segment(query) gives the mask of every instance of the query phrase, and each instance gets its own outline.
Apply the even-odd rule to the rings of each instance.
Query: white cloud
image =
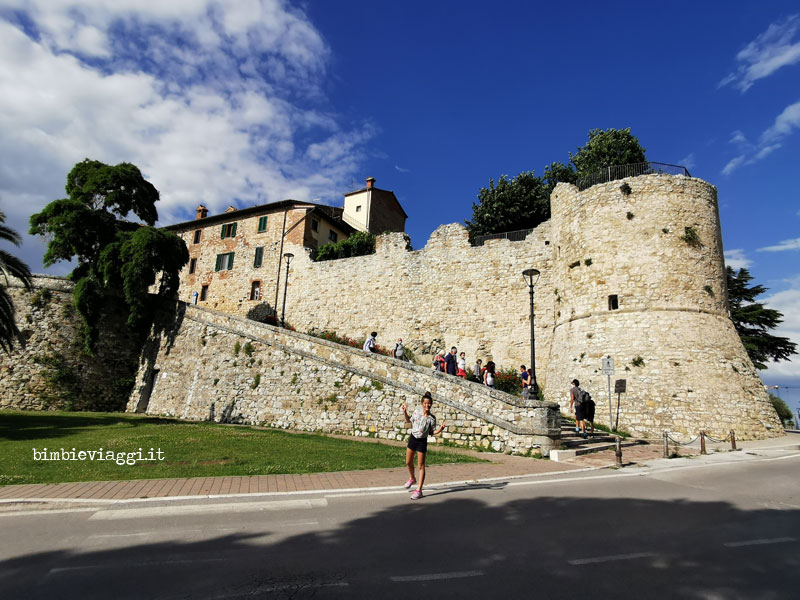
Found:
[[[775,252],[796,250],[800,250],[800,238],[794,238],[796,239],[783,240],[779,244],[771,246],[759,248],[758,247],[757,251]]]
[[[740,166],[744,163],[746,159],[745,155],[740,155],[729,161],[723,169],[722,172],[723,175],[728,175],[732,173]]]
[[[751,144],[742,132],[738,130],[733,132],[729,142],[737,147],[741,154],[728,162],[722,171],[722,175],[729,175],[743,165],[751,165],[763,159],[783,146],[782,140],[793,133],[795,129],[800,128],[800,101],[786,107],[775,120],[773,124],[761,134],[758,144]]]
[[[763,301],[767,307],[780,311],[783,315],[783,321],[776,329],[770,332],[774,335],[788,338],[797,345],[800,351],[800,287],[794,285],[792,288],[774,294]],[[793,360],[788,362],[784,361],[768,364],[767,374],[771,376],[792,377],[800,377],[800,355],[794,355]],[[800,280],[800,275],[795,280]]]
[[[406,173],[410,172],[410,169],[407,168],[403,168],[397,165],[395,165],[395,169],[399,172],[402,173]]]
[[[762,144],[769,144],[781,139],[791,134],[793,130],[800,127],[800,101],[785,108],[783,112],[776,118],[774,124],[761,135]]]
[[[214,214],[237,202],[242,206],[284,199],[340,201],[339,191],[357,173],[365,142],[376,134],[374,125],[343,123],[329,108],[323,93],[330,50],[304,13],[279,0],[169,0],[3,0],[6,7],[27,13],[26,24],[0,19],[0,201],[10,227],[27,232],[27,218],[50,201],[63,196],[65,177],[74,164],[88,157],[112,164],[124,161],[135,163],[162,194],[158,208],[161,224],[186,219],[200,201]],[[41,271],[42,242],[26,236],[21,256],[36,271]]]
[[[780,68],[800,62],[800,40],[794,40],[800,28],[800,15],[792,15],[782,22],[772,24],[736,55],[739,65],[736,71],[728,75],[719,83],[719,87],[731,84],[738,88],[741,92],[746,92],[757,80],[770,76]]]
[[[679,164],[683,166],[690,171],[696,167],[696,158],[694,153],[690,153],[679,161]]]
[[[736,270],[743,268],[748,268],[752,265],[752,261],[745,256],[743,249],[732,249],[724,252],[724,257],[726,266]]]

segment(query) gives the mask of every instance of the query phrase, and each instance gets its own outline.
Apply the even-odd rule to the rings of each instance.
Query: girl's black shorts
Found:
[[[411,433],[408,443],[407,448],[417,452],[426,453],[427,451],[427,438],[421,439],[417,438]]]

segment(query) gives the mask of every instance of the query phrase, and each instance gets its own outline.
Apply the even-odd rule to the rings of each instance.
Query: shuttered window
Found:
[[[215,267],[215,271],[219,271],[230,270],[233,268],[234,256],[234,252],[229,252],[231,253],[219,254],[217,255]]]
[[[236,236],[237,223],[231,223],[222,225],[221,232],[221,238],[223,239]]]
[[[263,247],[257,247],[255,250],[255,254],[253,266],[254,268],[258,268],[262,266],[264,249]]]
[[[259,218],[258,225],[258,232],[265,232],[267,228],[267,224],[268,218],[267,216],[263,216]]]

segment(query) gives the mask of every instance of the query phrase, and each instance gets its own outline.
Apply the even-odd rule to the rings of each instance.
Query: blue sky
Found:
[[[680,164],[718,187],[726,259],[732,267],[746,266],[769,291],[763,299],[786,315],[779,333],[800,343],[800,201],[797,178],[800,149],[800,9],[796,2],[536,3],[519,1],[398,3],[380,0],[335,2],[164,0],[0,0],[0,205],[12,227],[25,232],[29,215],[63,194],[65,174],[82,158],[136,163],[161,193],[161,225],[192,218],[199,201],[217,213],[232,204],[240,207],[290,198],[335,204],[372,175],[380,188],[394,190],[409,215],[407,230],[418,249],[439,224],[467,220],[479,189],[498,175],[541,170],[551,161],[567,161],[592,128],[631,127],[652,160]],[[800,360],[771,366],[764,376],[766,383],[782,385],[781,396],[800,409]],[[43,242],[27,237],[18,254],[40,273]]]

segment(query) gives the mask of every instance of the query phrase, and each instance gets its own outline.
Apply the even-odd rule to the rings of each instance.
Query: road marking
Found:
[[[735,542],[730,542],[722,544],[726,547],[731,547],[731,548],[748,546],[763,545],[792,542],[797,541],[796,538],[790,537],[783,537],[781,538],[763,539],[759,539]]]
[[[151,561],[133,562],[123,563],[124,568],[129,568],[146,567],[150,568],[155,566],[193,564],[209,562],[222,562],[227,559],[221,558],[196,558],[194,559],[166,560]],[[66,567],[59,567],[53,568],[48,571],[47,576],[77,571],[100,569],[108,569],[110,564],[93,564],[91,565],[85,565]]]
[[[568,561],[568,564],[573,565],[581,565],[607,562],[625,560],[632,560],[642,558],[649,558],[657,556],[657,554],[648,552],[641,553],[636,553],[616,555],[612,555],[581,559],[576,559]]]
[[[424,581],[441,580],[462,578],[479,576],[483,576],[485,573],[479,570],[475,570],[471,571],[464,571],[440,573],[426,574],[403,576],[392,576],[388,579],[395,582],[405,582]]]
[[[322,508],[328,505],[327,499],[306,499],[258,502],[226,503],[222,504],[204,505],[149,507],[140,508],[100,510],[91,516],[88,520],[108,520],[191,515],[221,513],[228,514],[267,511],[280,511],[284,510]]]

